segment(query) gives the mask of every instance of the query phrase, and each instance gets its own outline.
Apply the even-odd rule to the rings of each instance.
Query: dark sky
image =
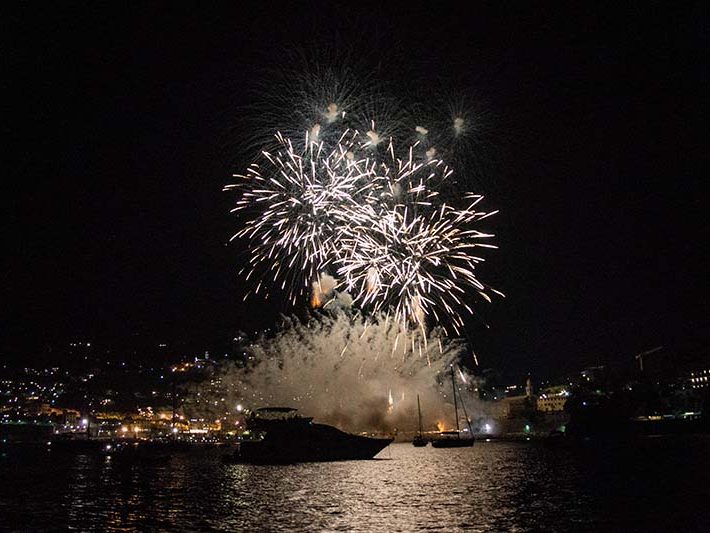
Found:
[[[485,187],[489,202],[502,210],[495,224],[501,250],[491,256],[482,273],[509,297],[481,309],[489,328],[472,323],[468,332],[482,362],[514,376],[528,371],[544,376],[620,357],[662,344],[678,350],[707,350],[708,326],[705,195],[708,116],[708,16],[702,2],[572,6],[496,6],[497,2],[473,3],[464,10],[432,3],[401,7],[362,3],[298,2],[283,4],[234,2],[208,7],[147,3],[127,8],[111,3],[52,5],[25,3],[4,9],[3,130],[10,155],[4,166],[1,357],[28,362],[45,346],[82,338],[111,343],[138,333],[149,339],[196,349],[227,337],[232,330],[269,327],[283,307],[241,303],[246,284],[235,277],[241,255],[225,244],[236,224],[228,212],[234,198],[220,191],[234,173],[242,108],[252,103],[248,87],[289,48],[313,49],[328,43],[350,48],[348,53],[396,57],[403,69],[394,78],[417,73],[412,83],[431,83],[453,78],[475,87],[490,112],[495,164]]]

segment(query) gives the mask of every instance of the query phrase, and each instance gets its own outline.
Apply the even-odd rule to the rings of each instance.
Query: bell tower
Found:
[[[526,395],[528,398],[532,397],[533,391],[533,387],[532,383],[531,378],[530,376],[527,377],[526,386]]]

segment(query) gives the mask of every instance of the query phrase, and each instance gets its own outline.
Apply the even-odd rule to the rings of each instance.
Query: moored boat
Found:
[[[469,436],[462,437],[459,431],[442,431],[437,438],[432,440],[432,446],[436,448],[470,447],[474,445],[474,440],[473,436],[467,437]]]
[[[286,464],[290,463],[371,459],[391,443],[394,439],[351,434],[329,425],[314,423],[312,418],[298,415],[296,409],[284,407],[259,408],[247,420],[247,427],[255,439],[240,442],[237,452],[224,458],[226,462],[237,462],[263,464]]]
[[[463,403],[463,398],[461,398],[461,404],[465,415],[468,428],[467,436],[462,437],[459,422],[458,410],[457,393],[454,370],[453,366],[451,366],[451,374],[456,426],[456,431],[442,431],[437,438],[432,440],[432,446],[436,448],[446,448],[469,447],[473,446],[475,441],[471,428],[469,419]]]
[[[418,432],[415,436],[412,441],[413,446],[418,447],[425,447],[428,443],[428,439],[423,436],[422,425],[422,420],[420,402],[419,395],[417,395],[418,419]]]

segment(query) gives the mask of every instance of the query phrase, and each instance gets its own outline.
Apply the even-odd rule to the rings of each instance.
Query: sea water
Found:
[[[223,464],[220,456],[227,450],[205,449],[163,456],[129,457],[70,454],[59,455],[45,450],[8,450],[0,459],[0,530],[161,531],[566,531],[710,531],[710,436],[674,436],[568,447],[546,445],[542,442],[477,442],[473,448],[445,449],[415,448],[410,444],[392,444],[374,460],[270,466]]]

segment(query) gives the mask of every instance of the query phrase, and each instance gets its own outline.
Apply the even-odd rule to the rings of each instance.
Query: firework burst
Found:
[[[472,294],[488,300],[495,291],[479,280],[476,268],[484,260],[480,251],[491,247],[492,234],[480,229],[481,222],[492,214],[477,210],[482,196],[461,191],[450,167],[441,159],[469,138],[475,119],[459,109],[448,112],[450,119],[445,126],[433,119],[418,122],[391,99],[370,89],[361,92],[348,76],[338,77],[327,69],[324,84],[317,81],[323,77],[307,77],[303,86],[292,85],[277,102],[280,111],[276,122],[284,127],[244,174],[236,175],[241,182],[225,187],[241,194],[233,210],[242,216],[242,228],[231,237],[248,242],[248,261],[242,273],[255,283],[254,293],[268,293],[273,285],[285,290],[294,305],[315,286],[313,302],[323,305],[322,288],[317,285],[323,275],[330,275],[341,292],[348,291],[356,307],[376,313],[390,313],[401,326],[425,330],[431,325],[450,326],[457,335],[462,331],[464,313],[473,313]]]
[[[290,298],[294,301],[299,294],[308,290],[310,283],[340,255],[340,236],[347,225],[344,214],[356,204],[356,198],[362,188],[367,188],[369,180],[366,161],[355,160],[352,150],[356,143],[356,134],[346,132],[341,137],[335,148],[326,152],[324,143],[312,140],[306,135],[307,149],[296,150],[292,142],[280,134],[275,135],[281,149],[276,153],[263,152],[263,163],[250,165],[245,175],[237,175],[242,181],[225,189],[237,189],[242,193],[233,212],[244,212],[244,225],[231,239],[240,238],[250,241],[248,266],[244,270],[248,280],[256,273],[263,275],[270,271],[273,279],[284,289],[288,286]],[[263,286],[259,281],[254,292],[259,292]]]
[[[469,227],[495,213],[478,212],[474,207],[483,197],[470,195],[472,202],[464,209],[455,209],[445,204],[429,214],[419,214],[408,206],[399,204],[380,216],[371,215],[368,226],[354,224],[347,227],[347,237],[343,239],[351,252],[337,259],[338,275],[342,277],[347,290],[354,295],[354,304],[377,311],[392,310],[395,319],[404,324],[413,324],[422,329],[426,328],[426,319],[431,316],[445,331],[448,323],[458,335],[463,324],[461,312],[465,310],[472,314],[474,310],[467,302],[471,290],[490,301],[485,285],[476,278],[475,266],[484,260],[477,252],[482,248],[496,248],[487,242],[494,236]]]

